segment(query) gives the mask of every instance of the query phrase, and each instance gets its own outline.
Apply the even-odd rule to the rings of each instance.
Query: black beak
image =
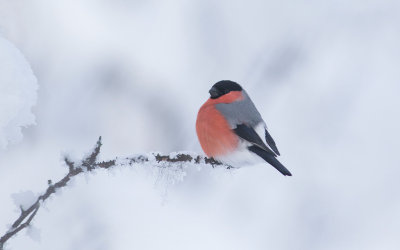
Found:
[[[212,99],[215,99],[220,96],[220,94],[218,90],[219,89],[217,89],[214,87],[213,87],[209,90],[210,96]]]

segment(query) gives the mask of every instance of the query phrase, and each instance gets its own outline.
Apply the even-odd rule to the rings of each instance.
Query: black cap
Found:
[[[242,87],[238,84],[235,82],[228,80],[223,80],[214,84],[212,88],[209,91],[211,99],[215,99],[228,93],[232,91],[241,91],[242,89]]]

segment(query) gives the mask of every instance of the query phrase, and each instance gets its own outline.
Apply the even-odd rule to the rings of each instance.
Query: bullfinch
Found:
[[[197,135],[202,148],[207,156],[223,162],[232,166],[239,166],[254,163],[263,159],[274,167],[285,176],[291,176],[291,173],[275,158],[280,154],[274,140],[268,132],[266,125],[257,109],[245,90],[240,85],[235,82],[227,80],[216,82],[209,91],[210,97],[201,107],[197,115],[196,128]]]

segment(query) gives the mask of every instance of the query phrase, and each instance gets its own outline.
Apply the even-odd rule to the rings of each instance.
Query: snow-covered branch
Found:
[[[4,244],[12,237],[25,228],[28,227],[40,208],[44,201],[63,187],[67,186],[71,179],[80,174],[102,168],[107,169],[118,166],[132,165],[145,162],[156,165],[161,162],[165,164],[159,166],[167,167],[182,163],[207,164],[214,166],[219,166],[229,168],[231,167],[219,162],[212,158],[184,153],[178,153],[173,156],[169,155],[164,155],[157,153],[153,153],[146,155],[138,155],[133,157],[117,158],[112,160],[99,162],[97,161],[102,144],[100,136],[94,148],[91,153],[79,162],[75,162],[67,157],[64,157],[64,161],[68,168],[68,172],[62,179],[55,183],[49,180],[48,183],[49,185],[46,191],[35,200],[34,203],[29,206],[20,206],[20,215],[14,222],[11,227],[0,239],[0,250],[4,250]]]

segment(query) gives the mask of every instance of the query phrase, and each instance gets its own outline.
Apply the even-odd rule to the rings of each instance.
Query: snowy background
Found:
[[[277,249],[400,249],[400,161],[398,157],[400,146],[400,2],[396,1],[233,1],[98,1],[0,0],[0,235],[19,214],[14,201],[27,200],[45,190],[48,179],[59,180],[67,170],[60,159],[63,151],[78,158],[91,149],[99,135],[103,135],[102,159],[152,151],[170,152],[182,150],[201,152],[195,133],[194,125],[198,109],[208,97],[208,90],[217,80],[228,79],[236,81],[247,90],[266,121],[282,155],[280,159],[295,176],[285,178],[267,164],[231,171],[218,169],[186,167],[180,172],[140,167],[121,168],[76,178],[72,185],[44,204],[33,222],[33,227],[8,241],[7,249]]]

